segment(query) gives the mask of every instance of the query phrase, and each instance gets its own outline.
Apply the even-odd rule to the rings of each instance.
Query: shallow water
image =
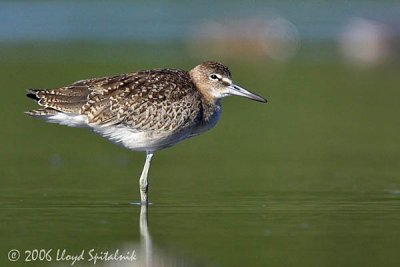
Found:
[[[118,249],[122,255],[135,250],[136,259],[132,261],[125,260],[121,266],[240,266],[249,264],[253,266],[280,265],[313,266],[394,266],[398,263],[399,213],[400,204],[398,195],[387,192],[366,195],[362,194],[296,193],[287,194],[285,192],[239,198],[235,196],[220,195],[195,202],[184,200],[180,202],[165,201],[151,205],[148,210],[149,224],[140,225],[140,208],[124,202],[109,202],[97,200],[62,200],[43,198],[40,202],[35,199],[17,199],[9,198],[2,208],[2,238],[8,242],[2,246],[3,252],[15,247],[22,251],[36,249],[51,249],[52,265],[59,266],[67,266],[72,263],[68,259],[56,258],[58,250],[66,250],[68,255],[80,255],[84,249],[84,259],[77,261],[83,266],[93,266],[89,252],[92,248],[99,253],[107,251],[113,253]],[[115,261],[99,260],[98,266],[118,266]],[[42,266],[37,260],[33,265]]]
[[[73,265],[92,266],[88,251],[126,254],[135,251],[135,260],[114,261],[98,260],[97,266],[245,266],[399,266],[400,214],[400,144],[398,66],[391,66],[373,69],[355,70],[339,64],[314,65],[293,63],[285,66],[261,63],[229,64],[236,80],[240,85],[266,96],[271,101],[265,105],[237,98],[224,100],[224,113],[217,129],[155,154],[150,171],[150,200],[153,204],[148,209],[148,224],[138,206],[129,204],[139,199],[138,180],[145,156],[119,148],[84,129],[75,129],[46,123],[26,117],[22,112],[35,106],[24,95],[24,88],[59,86],[82,78],[141,69],[142,65],[86,63],[71,56],[72,61],[16,61],[11,52],[31,54],[32,50],[24,51],[6,48],[11,59],[0,64],[0,87],[3,91],[0,166],[1,187],[0,192],[0,266],[71,266],[68,256],[83,254],[84,258]],[[24,262],[25,251],[50,250],[51,261]],[[11,263],[6,256],[13,248],[23,253],[17,262]],[[182,68],[196,63],[186,62]],[[65,250],[64,257],[56,257]]]

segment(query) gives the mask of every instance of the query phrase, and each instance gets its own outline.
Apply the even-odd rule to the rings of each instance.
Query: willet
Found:
[[[148,204],[148,172],[153,154],[158,150],[169,147],[183,140],[200,134],[214,127],[218,121],[222,110],[221,99],[226,96],[235,95],[246,97],[253,100],[265,103],[266,99],[234,84],[229,69],[221,63],[211,61],[207,61],[195,67],[189,71],[174,69],[161,69],[141,71],[113,76],[77,81],[71,85],[55,89],[43,90],[29,89],[27,96],[37,101],[42,108],[27,112],[30,116],[43,118],[50,122],[75,127],[89,127],[96,133],[110,140],[131,150],[146,152],[146,160],[139,180],[141,200],[141,204]]]

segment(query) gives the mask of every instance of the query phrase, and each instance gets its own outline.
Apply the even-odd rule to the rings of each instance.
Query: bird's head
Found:
[[[211,61],[207,61],[197,66],[191,70],[189,72],[192,80],[198,89],[202,94],[208,101],[213,102],[217,100],[226,96],[232,95],[236,95],[244,97],[260,102],[266,103],[268,101],[266,99],[241,87],[237,85],[232,82],[231,73],[227,67],[220,63]]]

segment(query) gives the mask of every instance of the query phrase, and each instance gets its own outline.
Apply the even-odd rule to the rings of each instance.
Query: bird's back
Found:
[[[52,116],[59,113],[74,115],[82,115],[86,117],[88,125],[94,127],[116,125],[123,125],[137,131],[172,131],[188,127],[196,121],[201,111],[201,96],[191,81],[187,72],[174,69],[160,69],[124,74],[108,77],[89,79],[76,82],[69,86],[48,90],[30,90],[28,96],[36,99],[43,109],[30,111],[28,114],[36,116]]]
[[[185,71],[173,69],[161,69],[136,72],[108,77],[89,79],[76,82],[69,86],[47,90],[29,90],[28,96],[36,100],[44,108],[30,111],[27,113],[33,116],[42,117],[51,122],[77,127],[91,127],[94,131],[116,143],[133,150],[156,150],[173,145],[183,139],[190,137],[192,131],[202,124],[204,110],[202,97],[191,80],[189,74]]]

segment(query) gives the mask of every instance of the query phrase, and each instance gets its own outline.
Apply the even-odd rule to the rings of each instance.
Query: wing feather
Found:
[[[137,131],[172,131],[184,128],[194,122],[201,112],[200,100],[200,94],[195,88],[187,72],[174,69],[160,69],[130,73],[106,77],[96,78],[78,81],[69,86],[50,90],[29,90],[28,96],[37,100],[38,104],[48,109],[60,112],[87,115],[89,126],[105,126],[121,124]]]
[[[82,107],[81,114],[88,114],[89,124],[102,126],[122,124],[134,130],[141,131],[163,131],[165,130],[172,131],[192,122],[199,114],[200,107],[197,100],[200,96],[190,79],[185,71],[170,70],[158,70],[138,72],[131,75],[123,75],[119,77],[114,76],[107,82],[100,80],[101,86],[93,84],[88,87],[92,90],[88,97],[88,102]]]

